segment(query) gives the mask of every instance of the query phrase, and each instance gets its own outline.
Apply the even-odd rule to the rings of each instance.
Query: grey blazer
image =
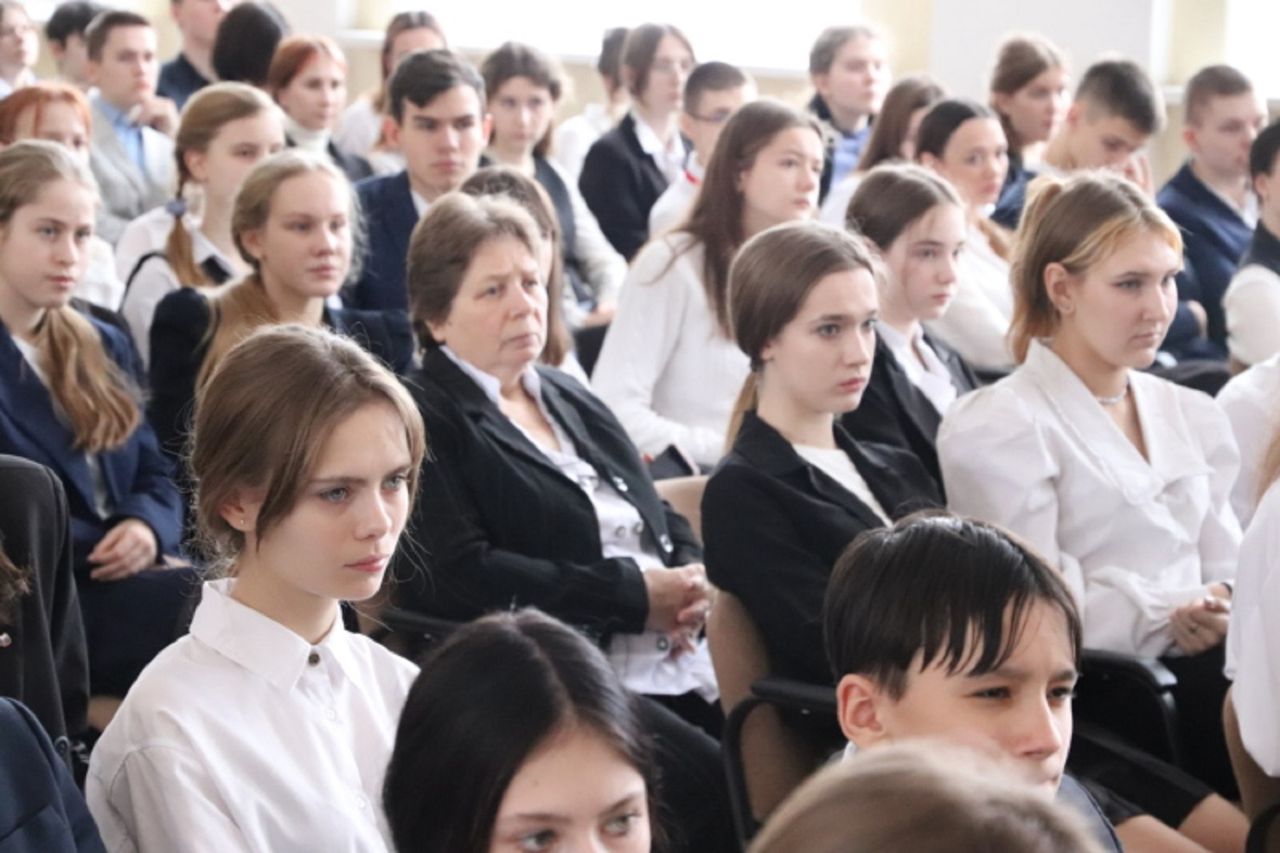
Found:
[[[101,207],[98,220],[98,234],[114,246],[127,224],[145,212],[168,201],[175,190],[174,144],[170,138],[152,128],[142,128],[146,174],[142,173],[128,155],[116,134],[108,117],[100,110],[95,101],[93,109],[92,145],[90,155],[90,164],[101,194]]]

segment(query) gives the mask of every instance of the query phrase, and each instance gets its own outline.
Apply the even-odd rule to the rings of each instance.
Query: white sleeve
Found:
[[[1223,298],[1223,303],[1228,334],[1228,345],[1232,357],[1246,365],[1257,364],[1280,350],[1280,281],[1274,273],[1260,266],[1250,265],[1236,272]]]
[[[831,189],[821,207],[819,214],[819,221],[830,224],[842,229],[845,227],[846,213],[850,202],[857,188],[861,182],[859,174],[855,172],[851,174]]]
[[[175,747],[154,746],[137,749],[126,756],[110,778],[99,777],[100,768],[91,767],[86,784],[86,797],[90,811],[99,828],[107,851],[202,853],[252,849],[252,845],[230,816],[220,792],[197,757]]]
[[[586,155],[598,137],[585,118],[579,115],[569,118],[557,127],[554,133],[550,157],[575,186],[580,176]]]
[[[687,255],[672,262],[674,251],[670,241],[664,238],[648,245],[636,258],[624,284],[616,314],[607,333],[591,378],[594,391],[609,405],[641,452],[657,456],[673,443],[694,460],[718,459],[722,454],[726,436],[714,430],[687,425],[658,413],[653,407],[654,388],[660,382],[679,340],[688,306],[691,287],[700,287],[700,281],[690,281]]]
[[[1243,743],[1249,754],[1267,774],[1280,777],[1280,717],[1275,712],[1280,706],[1280,573],[1276,566],[1280,545],[1280,487],[1272,486],[1262,500],[1241,545],[1238,577],[1233,597],[1233,608],[1226,646],[1226,673],[1234,682],[1232,691]]]
[[[332,138],[335,145],[345,153],[365,158],[381,136],[382,116],[375,111],[368,96],[362,95],[350,104],[342,113]]]
[[[575,237],[574,252],[599,305],[606,306],[616,305],[627,271],[627,262],[613,247],[603,233],[596,219],[576,185],[557,165],[551,164],[560,175],[569,191],[574,219]]]
[[[1260,397],[1252,383],[1257,371],[1267,369],[1260,365],[1235,378],[1224,387],[1215,400],[1228,419],[1240,456],[1240,470],[1231,495],[1232,506],[1241,525],[1248,527],[1258,501],[1259,478],[1269,443],[1276,429],[1276,415],[1280,413],[1280,400],[1273,400],[1268,396]]]
[[[929,331],[959,353],[962,358],[974,368],[990,370],[1007,370],[1013,367],[1014,362],[1006,341],[1010,319],[987,297],[979,283],[962,276],[958,284],[955,297],[943,316],[927,324]]]
[[[1112,565],[1085,566],[1059,543],[1059,515],[1066,510],[1060,501],[1057,484],[1062,471],[1048,434],[1048,429],[1008,387],[994,386],[958,399],[947,412],[938,434],[938,453],[950,510],[1005,527],[1036,549],[1050,565],[1060,570],[1080,605],[1085,647],[1151,656],[1166,652],[1171,644],[1167,623],[1173,610],[1205,592],[1204,584],[1188,588],[1169,588],[1124,567]]]
[[[149,353],[150,329],[157,305],[165,295],[180,288],[168,262],[160,257],[153,257],[138,271],[128,288],[120,311],[127,322],[143,365],[149,368]]]
[[[1227,417],[1213,399],[1199,392],[1186,389],[1177,389],[1183,402],[1184,414],[1202,449],[1206,463],[1210,466],[1210,502],[1198,538],[1201,564],[1201,578],[1206,584],[1233,580],[1237,574],[1240,544],[1242,537],[1241,526],[1231,503],[1232,492],[1240,467],[1240,455]]]

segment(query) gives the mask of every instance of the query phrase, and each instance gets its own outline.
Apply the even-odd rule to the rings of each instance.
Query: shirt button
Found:
[[[623,539],[627,533],[627,527],[624,525],[618,525],[614,531],[614,537],[615,541]]]
[[[319,653],[313,650],[308,656],[307,663],[312,666],[315,666],[319,664],[321,659]]]
[[[0,648],[7,648],[11,646],[13,641],[11,635],[6,632],[0,632]]]
[[[669,553],[673,550],[673,546],[672,541],[668,534],[662,534],[659,538],[659,543],[664,552]]]
[[[624,493],[628,492],[629,488],[626,482],[619,476],[613,476],[613,483],[615,487],[620,493]]]
[[[637,537],[644,533],[644,524],[642,521],[638,521],[633,525],[632,529],[632,533]]]
[[[337,711],[331,708],[326,711],[326,716],[329,720],[333,721],[337,720]]]
[[[668,637],[664,635],[658,638],[656,644],[658,650],[664,653],[668,651],[670,647],[670,642]]]

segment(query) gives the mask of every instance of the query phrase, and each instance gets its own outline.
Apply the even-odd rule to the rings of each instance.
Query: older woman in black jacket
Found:
[[[717,690],[701,630],[710,601],[699,547],[687,522],[659,499],[638,452],[608,409],[572,377],[535,363],[545,342],[547,293],[539,259],[545,250],[529,215],[509,200],[454,194],[436,201],[415,230],[407,258],[411,312],[424,347],[423,367],[405,377],[426,421],[433,459],[424,465],[409,534],[421,547],[397,565],[396,604],[432,616],[465,621],[495,609],[534,605],[579,628],[602,644],[626,686],[711,729]],[[658,713],[659,756],[682,766],[668,771],[670,804],[693,849],[711,850],[729,842],[727,816],[706,793],[722,787],[714,742],[672,715]]]

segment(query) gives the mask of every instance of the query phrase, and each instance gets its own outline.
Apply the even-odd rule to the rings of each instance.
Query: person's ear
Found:
[[[389,145],[394,146],[397,150],[401,150],[401,144],[402,128],[400,123],[390,115],[383,117],[383,128],[382,135],[387,141]]]
[[[207,160],[207,152],[196,150],[183,151],[183,158],[187,171],[196,183],[203,184],[208,183]]]
[[[482,142],[486,148],[490,142],[492,131],[492,115],[486,111],[483,116],[481,128],[482,132]]]
[[[917,151],[917,162],[921,165],[929,169],[938,174],[942,174],[942,162],[937,156],[930,152],[921,152]]]
[[[1061,316],[1070,316],[1075,312],[1073,278],[1061,263],[1053,262],[1046,266],[1043,275],[1043,281],[1046,292],[1050,301]]]
[[[1066,113],[1064,122],[1064,126],[1074,129],[1079,126],[1083,118],[1084,112],[1084,105],[1079,101],[1073,101]]]
[[[259,263],[264,259],[262,228],[256,228],[243,232],[239,235],[241,243],[247,253]]]
[[[218,508],[219,514],[228,525],[243,534],[250,534],[255,530],[258,516],[262,506],[262,497],[255,492],[245,489],[236,489]]]
[[[1200,154],[1197,134],[1198,128],[1192,124],[1186,124],[1181,131],[1181,137],[1188,150],[1194,155]]]
[[[889,699],[879,684],[864,676],[855,674],[847,674],[841,678],[836,687],[839,724],[846,739],[862,749],[888,741],[890,736],[883,717],[883,708]]]

